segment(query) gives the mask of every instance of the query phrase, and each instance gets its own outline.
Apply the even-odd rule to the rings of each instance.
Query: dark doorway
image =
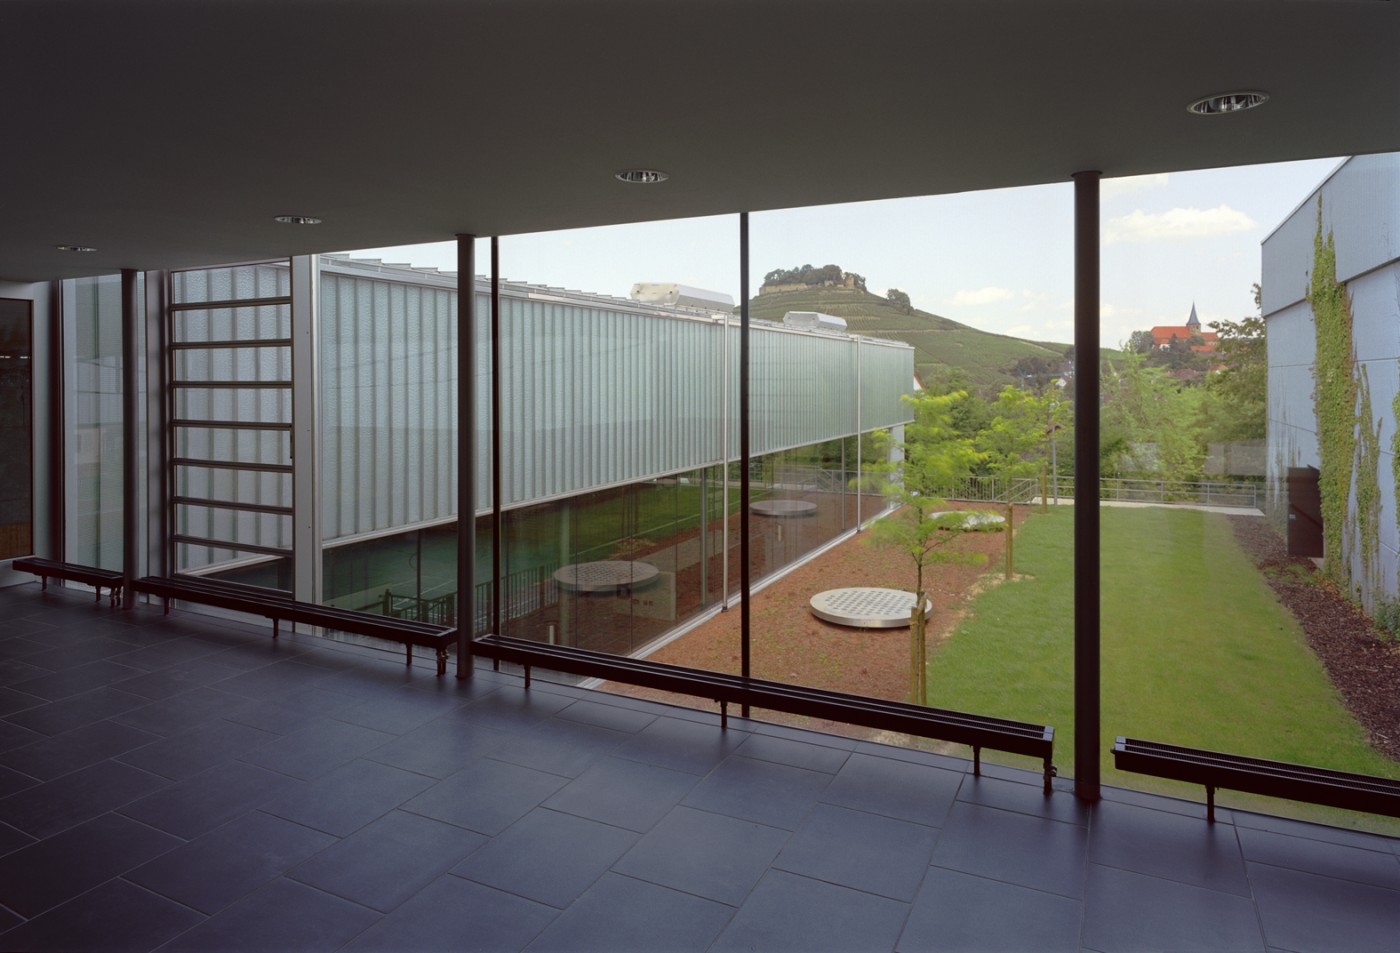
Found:
[[[1287,548],[1290,555],[1320,557],[1324,555],[1322,511],[1319,484],[1319,470],[1312,467],[1288,468],[1287,475],[1288,520],[1287,525]]]

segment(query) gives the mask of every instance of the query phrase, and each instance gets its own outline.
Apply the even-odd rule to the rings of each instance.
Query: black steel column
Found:
[[[1075,362],[1074,375],[1075,423],[1074,626],[1075,795],[1088,802],[1100,799],[1101,692],[1100,687],[1100,592],[1099,447],[1100,385],[1099,376],[1100,334],[1100,171],[1087,171],[1075,173]]]
[[[750,553],[750,319],[749,294],[749,221],[747,212],[740,214],[740,282],[741,314],[739,352],[739,430],[741,471],[740,486],[740,529],[741,593],[741,676],[746,679],[751,676],[750,631],[751,568]],[[742,706],[742,717],[749,717],[750,707],[746,701]]]
[[[458,357],[457,368],[458,390],[458,470],[457,649],[457,679],[469,679],[473,673],[473,643],[476,608],[475,578],[476,421],[475,378],[475,235],[458,234],[457,240],[458,302]]]
[[[64,390],[64,323],[62,281],[54,280],[49,283],[48,306],[48,384],[47,388],[49,489],[47,521],[50,548],[44,555],[63,562],[66,558],[66,520],[67,498],[66,469],[66,409],[63,398]]]
[[[139,405],[138,378],[138,328],[144,327],[145,313],[144,302],[138,294],[138,271],[124,268],[121,273],[122,351],[123,519],[123,603],[128,609],[135,604],[134,582],[138,575],[140,549],[138,536],[141,530],[139,493],[143,485],[140,480],[138,429]]]
[[[501,401],[500,320],[499,239],[493,235],[490,246],[491,270],[490,363],[491,387],[492,531],[492,612],[491,633],[501,634],[502,610],[502,510]]]

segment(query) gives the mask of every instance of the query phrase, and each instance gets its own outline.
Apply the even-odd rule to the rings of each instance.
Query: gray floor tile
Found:
[[[0,716],[8,715],[45,704],[47,700],[36,695],[7,688],[0,688]],[[36,673],[42,671],[35,669]]]
[[[218,681],[215,685],[221,690],[254,698],[275,700],[282,693],[303,689],[317,680],[325,678],[334,673],[322,668],[307,664],[297,657],[273,662]]]
[[[613,868],[619,873],[738,907],[772,863],[791,835],[788,831],[681,806],[674,809],[652,828]]]
[[[1083,897],[1083,878],[1088,832],[1077,825],[960,802],[950,812],[932,857],[933,865],[1074,898]]]
[[[1400,944],[1400,892],[1365,884],[1250,862],[1248,871],[1265,937],[1271,946],[1299,953],[1392,953]]]
[[[0,823],[0,857],[35,842],[35,838],[7,824]]]
[[[733,908],[656,885],[609,873],[559,916],[527,949],[532,953],[621,953],[625,951],[647,951],[651,953],[701,953],[708,950],[732,916]]]
[[[746,740],[749,734],[732,728],[724,732],[716,725],[698,724],[671,718],[657,720],[617,748],[615,753],[618,757],[702,776],[708,773]]]
[[[277,738],[274,734],[219,718],[198,723],[186,732],[156,740],[138,749],[118,756],[117,760],[174,780],[182,780],[253,750]]]
[[[262,805],[260,810],[339,837],[346,836],[393,810],[431,786],[435,779],[371,761],[357,760],[337,769],[317,780]]]
[[[1371,884],[1400,891],[1400,859],[1391,850],[1380,851],[1294,837],[1247,828],[1238,828],[1238,834],[1246,861],[1293,869],[1332,878]],[[1381,842],[1371,846],[1387,846]]]
[[[231,709],[246,704],[246,698],[207,687],[200,687],[175,696],[146,704],[113,716],[111,721],[162,736],[168,736],[186,732],[202,722],[222,716]]]
[[[711,949],[715,953],[762,950],[766,953],[860,953],[892,950],[909,913],[909,905],[855,890],[775,870],[765,875]]]
[[[493,692],[472,701],[452,715],[474,726],[495,728],[506,731],[519,731],[528,729],[544,719],[573,703],[574,699],[540,691],[513,691],[505,694]]]
[[[7,721],[0,720],[0,752],[7,751],[33,743],[48,736]]]
[[[899,953],[1002,953],[1019,950],[1033,950],[1037,953],[1075,953],[1079,950],[1083,901],[935,867],[928,871],[896,948]]]
[[[106,660],[98,660],[16,683],[8,687],[14,690],[34,695],[53,701],[64,699],[143,674],[141,670]]]
[[[195,925],[204,918],[199,913],[122,880],[112,880],[21,925],[0,936],[0,947],[15,950],[40,951],[82,950],[106,953],[145,953]]]
[[[741,757],[778,763],[834,775],[842,768],[851,755],[847,750],[755,733],[749,736],[735,751]]]
[[[879,815],[860,812],[833,805],[819,805],[790,839],[773,865],[779,869],[901,901],[911,901],[919,889],[934,851],[939,830]]]
[[[579,700],[558,711],[554,718],[588,724],[623,732],[634,733],[642,730],[656,720],[657,716],[654,712],[643,712],[611,704],[604,701]]]
[[[326,718],[314,720],[292,733],[254,749],[241,757],[242,761],[305,780],[315,780],[359,756],[392,740],[394,735]]]
[[[803,822],[831,780],[831,775],[783,764],[732,756],[721,763],[691,791],[684,801],[685,805],[773,827],[794,830]]]
[[[301,953],[331,953],[368,928],[381,916],[376,911],[281,877],[199,924],[160,949],[162,953],[210,953],[214,951],[283,951]]]
[[[40,783],[38,779],[22,773],[6,768],[0,767],[0,800],[27,788],[32,787]]]
[[[526,947],[558,914],[557,910],[483,885],[448,875],[438,879],[371,927],[344,948],[344,953],[516,953]]]
[[[550,717],[527,731],[515,733],[509,743],[501,746],[491,754],[493,758],[567,777],[576,777],[600,758],[615,750],[629,738],[630,734],[596,726]]]
[[[136,768],[107,760],[45,783],[30,787],[0,801],[0,820],[36,837],[47,837],[147,796],[167,786],[168,780]]]
[[[212,914],[264,885],[314,854],[336,843],[334,837],[254,810],[127,873],[125,878],[150,890],[206,914]]]
[[[604,758],[547,800],[543,806],[643,833],[649,830],[690,792],[699,780],[695,775],[619,758]]]
[[[933,826],[941,826],[954,799],[963,775],[942,769],[855,753],[851,756],[822,795],[822,801]]]
[[[1233,825],[1222,823],[1211,824],[1183,815],[1105,801],[1095,807],[1089,858],[1091,862],[1248,897],[1250,889],[1245,876],[1243,858]]]
[[[121,808],[120,813],[156,828],[186,839],[195,838],[257,808],[264,802],[298,788],[303,783],[284,775],[232,761],[167,787]]]
[[[435,778],[444,778],[459,771],[505,745],[516,736],[505,731],[478,725],[454,717],[450,719],[439,719],[383,744],[366,754],[365,758]]]
[[[5,721],[41,734],[55,735],[103,720],[149,703],[145,697],[104,686],[72,697],[19,711],[6,716]]]
[[[0,859],[0,892],[4,905],[24,916],[32,918],[179,845],[180,839],[114,814],[108,814],[13,852]]]
[[[453,695],[436,695],[401,687],[391,692],[376,692],[367,699],[357,696],[357,701],[336,711],[335,717],[340,720],[396,735],[405,733],[460,707],[465,701]]]
[[[451,873],[557,908],[564,908],[595,883],[639,839],[636,833],[590,820],[541,808],[531,812],[453,868]]]
[[[0,755],[0,764],[41,780],[50,780],[159,740],[159,736],[103,720],[63,734],[43,739]]]
[[[968,776],[964,779],[957,796],[960,801],[1077,824],[1081,826],[1088,826],[1092,812],[1091,808],[1068,791],[1057,790],[1047,798],[1037,777],[1034,783],[1025,783],[1025,774],[1020,783],[989,777],[985,771],[982,777]]]
[[[394,811],[335,844],[290,872],[287,877],[382,912],[391,911],[444,873],[469,853],[487,841],[484,837],[449,824],[402,811]]]
[[[1255,907],[1247,898],[1091,863],[1087,878],[1082,945],[1103,953],[1157,953],[1166,949],[1180,953],[1246,953],[1263,950],[1264,944]]]
[[[404,810],[450,823],[490,836],[500,833],[567,784],[567,779],[531,769],[483,758],[464,770],[440,782],[403,805]]]

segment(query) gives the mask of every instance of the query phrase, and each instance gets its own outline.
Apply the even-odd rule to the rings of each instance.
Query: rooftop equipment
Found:
[[[784,315],[783,322],[786,326],[798,328],[842,332],[847,332],[847,323],[845,319],[839,317],[817,312],[805,311],[789,311]]]
[[[631,299],[637,302],[728,313],[734,310],[734,302],[732,296],[719,292],[696,288],[675,283],[640,282],[633,284],[630,295]]]

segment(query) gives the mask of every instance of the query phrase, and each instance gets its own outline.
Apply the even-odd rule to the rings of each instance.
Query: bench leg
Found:
[[[1208,823],[1215,824],[1215,786],[1206,786],[1207,798],[1207,817]]]
[[[102,594],[100,585],[95,585],[95,602],[101,603],[100,602]]]
[[[412,652],[412,646],[409,642],[405,644],[406,654],[406,665],[411,667],[413,659]]]
[[[524,689],[529,690],[531,683],[531,666],[527,664],[524,667]]]
[[[1056,776],[1057,772],[1053,764],[1046,757],[1044,769],[1044,794],[1049,797],[1052,793],[1052,778]]]
[[[272,618],[273,626],[273,632],[272,636],[273,640],[279,640],[279,624],[280,620],[275,616]]]
[[[448,651],[444,648],[438,648],[437,653],[437,675],[440,677],[446,674],[448,663]]]
[[[980,747],[974,745],[973,749],[974,757],[973,761],[975,777],[980,777]]]
[[[48,584],[48,576],[41,576],[41,591],[46,591]]]
[[[727,730],[727,701],[721,700],[719,702],[721,713],[721,726],[722,730]]]

